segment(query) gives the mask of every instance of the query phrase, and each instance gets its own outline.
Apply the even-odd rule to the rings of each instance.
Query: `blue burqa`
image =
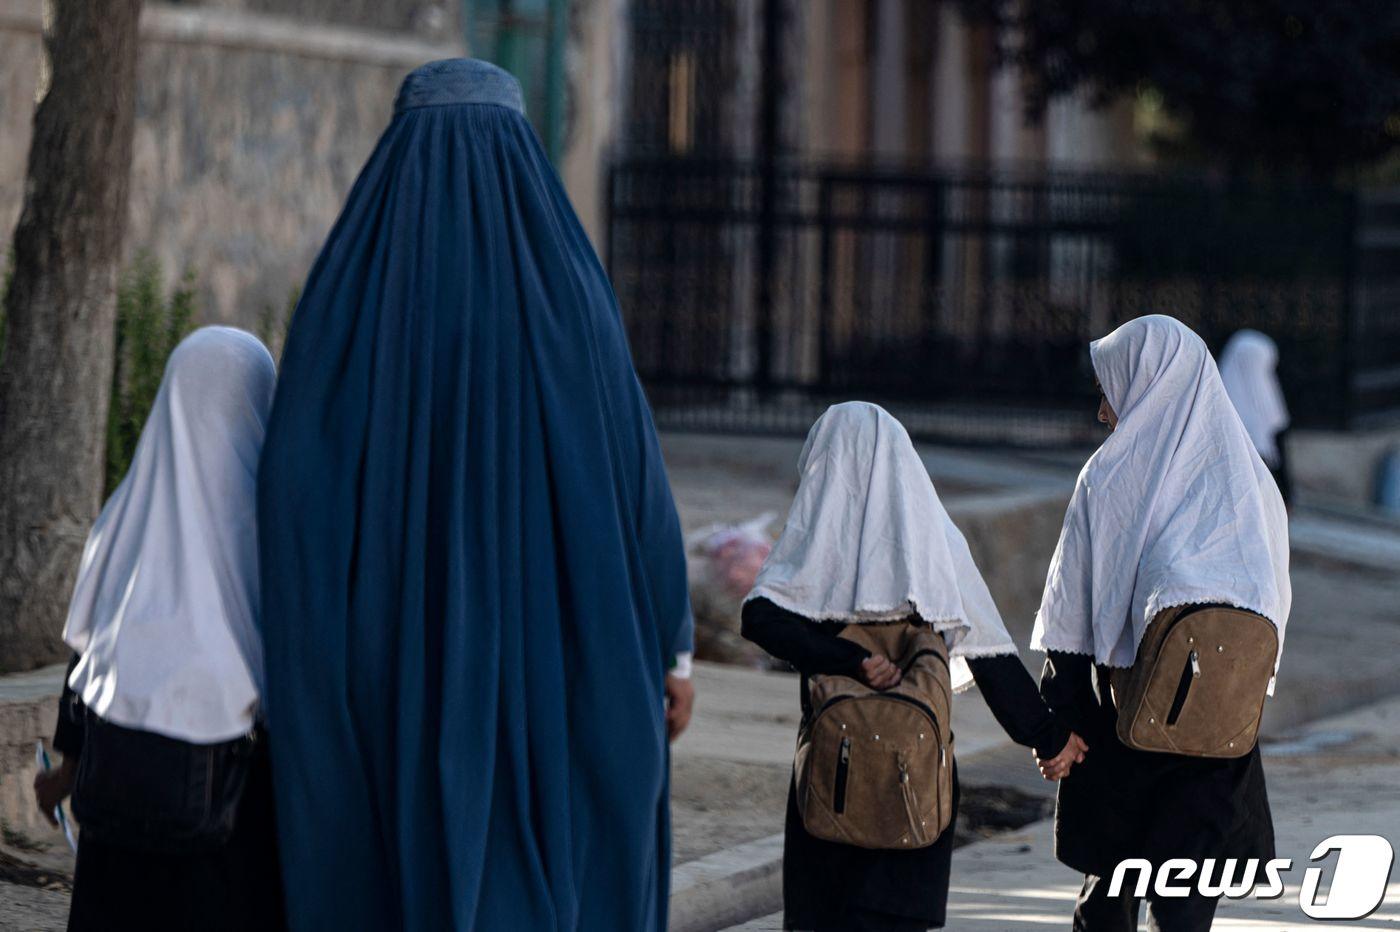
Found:
[[[289,336],[260,472],[259,503],[267,704],[289,916],[297,930],[653,930],[665,928],[669,867],[668,762],[663,703],[665,670],[674,651],[690,649],[691,631],[681,534],[649,409],[636,379],[611,286],[522,110],[520,88],[509,74],[481,61],[455,60],[425,65],[404,81],[393,115],[308,278]]]

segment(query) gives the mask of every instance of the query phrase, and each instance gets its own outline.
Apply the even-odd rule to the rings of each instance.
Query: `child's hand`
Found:
[[[902,678],[902,674],[898,667],[887,658],[879,654],[873,654],[862,662],[860,680],[873,689],[884,690],[899,684]]]
[[[71,794],[76,774],[74,759],[66,755],[59,767],[48,771],[41,771],[36,774],[33,784],[36,802],[44,818],[55,827],[59,826],[54,814],[55,807]]]
[[[1037,760],[1038,765],[1044,779],[1051,781],[1056,781],[1068,776],[1073,764],[1082,763],[1088,748],[1087,744],[1076,734],[1071,732],[1064,748],[1054,758]]]

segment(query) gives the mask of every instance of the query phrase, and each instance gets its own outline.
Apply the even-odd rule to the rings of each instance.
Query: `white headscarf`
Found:
[[[1156,315],[1135,319],[1090,345],[1093,367],[1119,423],[1081,471],[1051,565],[1033,636],[1032,648],[1092,654],[1098,662],[1118,667],[1131,666],[1147,624],[1164,608],[1188,604],[1223,603],[1257,612],[1276,624],[1281,649],[1291,603],[1287,518],[1281,496],[1227,397],[1210,353],[1196,333],[1171,317]]]
[[[1017,653],[962,534],[950,519],[903,425],[880,407],[865,402],[848,402],[830,407],[811,429],[798,462],[801,480],[785,526],[747,599],[766,598],[783,608],[810,619],[863,623],[894,620],[916,613],[944,635],[951,651],[953,687],[960,690],[973,682],[964,658]]]
[[[250,731],[258,714],[263,654],[255,620],[259,594],[255,510],[255,480],[275,382],[275,364],[265,347],[249,333],[226,327],[207,327],[192,333],[173,352],[128,473],[106,504],[88,537],[64,633],[65,642],[81,656],[68,682],[91,710],[112,723],[197,743],[224,741]]]
[[[1222,353],[1219,368],[1221,380],[1255,447],[1266,464],[1276,468],[1280,462],[1276,438],[1278,433],[1288,426],[1290,418],[1276,372],[1278,357],[1277,345],[1270,337],[1257,331],[1247,329],[1236,332],[1227,343]]]

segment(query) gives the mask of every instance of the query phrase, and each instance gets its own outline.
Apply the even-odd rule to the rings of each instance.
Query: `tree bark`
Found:
[[[36,108],[22,211],[13,237],[14,275],[4,301],[7,338],[0,369],[0,672],[33,668],[66,656],[60,635],[85,536],[98,511],[102,494],[105,428],[113,363],[116,282],[127,212],[132,143],[140,0],[50,0],[46,5],[45,49],[47,88]]]

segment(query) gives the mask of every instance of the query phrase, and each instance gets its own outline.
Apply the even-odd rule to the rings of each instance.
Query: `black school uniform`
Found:
[[[277,932],[286,928],[274,817],[270,760],[266,739],[262,736],[252,761],[230,841],[216,850],[176,853],[151,852],[80,834],[68,929],[72,932],[249,932]],[[65,682],[53,746],[67,758],[77,759],[83,753],[85,708]]]
[[[950,826],[933,845],[913,850],[870,850],[819,839],[807,833],[796,805],[795,785],[790,785],[785,824],[784,877],[784,928],[820,932],[908,932],[944,926],[954,832]],[[815,622],[781,608],[765,598],[746,602],[743,611],[743,635],[806,675],[829,674],[857,675],[869,652],[858,644],[838,637],[844,625],[836,622]],[[1016,743],[1034,748],[1041,757],[1052,757],[1063,748],[1069,733],[1036,693],[1035,683],[1015,655],[968,659],[972,673],[996,719]],[[954,812],[960,797],[954,760]]]
[[[1092,748],[1059,785],[1055,822],[1056,857],[1063,863],[1087,876],[1076,929],[1112,931],[1136,928],[1137,903],[1104,904],[1106,884],[1095,883],[1111,876],[1118,862],[1128,858],[1143,858],[1156,865],[1170,858],[1269,859],[1275,856],[1274,834],[1259,748],[1236,759],[1203,758],[1136,750],[1123,745],[1116,735],[1117,711],[1108,688],[1109,669],[1095,664],[1090,656],[1050,651],[1041,681],[1042,695]],[[1194,897],[1153,902],[1149,893],[1149,918],[1155,928],[1178,930],[1209,929],[1215,901]]]

